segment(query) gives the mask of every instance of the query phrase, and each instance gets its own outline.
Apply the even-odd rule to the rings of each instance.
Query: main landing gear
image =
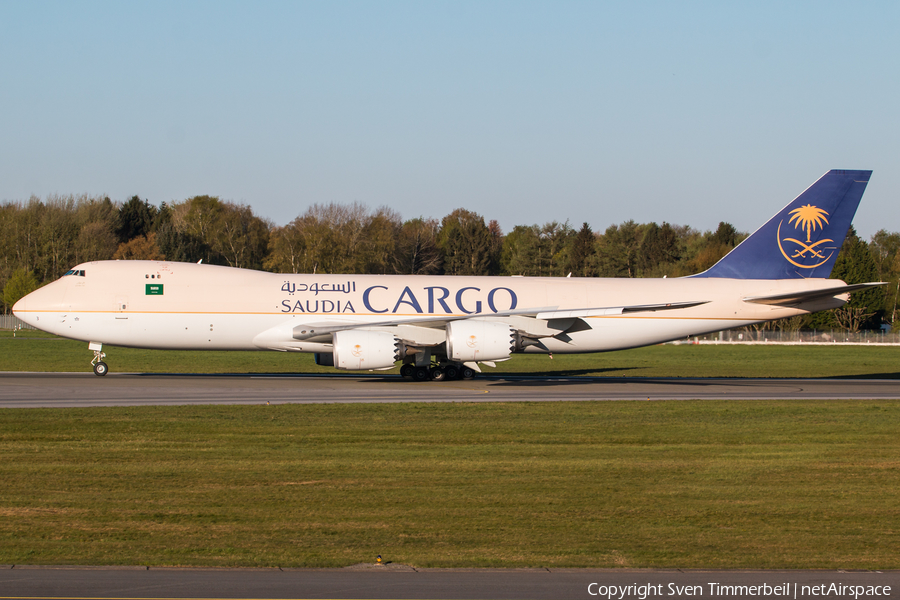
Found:
[[[91,363],[95,375],[100,376],[105,376],[108,372],[109,369],[107,364],[102,359],[106,357],[106,354],[102,352],[102,343],[90,342],[88,348],[94,352],[94,357]]]
[[[462,379],[469,380],[474,378],[476,374],[475,370],[468,366],[457,363],[448,363],[425,366],[416,366],[411,363],[407,363],[401,366],[400,373],[403,378],[416,381],[440,381]]]

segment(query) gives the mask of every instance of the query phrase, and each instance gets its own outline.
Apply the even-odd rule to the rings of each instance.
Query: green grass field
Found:
[[[486,374],[527,373],[551,375],[580,375],[622,377],[827,377],[900,378],[900,346],[796,346],[686,345],[662,345],[617,352],[580,355],[517,355],[493,369],[485,367]],[[266,373],[336,373],[334,369],[315,365],[311,354],[268,352],[198,352],[143,350],[104,346],[111,372]],[[40,332],[24,331],[13,337],[12,331],[0,331],[0,371],[35,371],[90,372],[91,353],[86,343],[63,339]]]
[[[390,561],[425,567],[693,567],[884,569],[900,567],[900,435],[900,403],[880,401],[682,402],[226,406],[59,409],[7,409],[0,412],[0,481],[0,564],[45,564],[261,566],[339,566],[372,561],[378,553]]]
[[[900,568],[900,401],[760,401],[226,406],[0,410],[0,564],[50,564],[328,567],[373,561],[379,553],[389,561],[425,567],[618,567],[879,569]],[[494,372],[655,377],[900,377],[900,349],[892,347],[693,346],[684,344],[586,356],[516,356]],[[310,356],[278,353],[172,352],[106,348],[113,371],[176,372],[316,372]],[[32,332],[0,332],[3,370],[90,371],[87,345]]]

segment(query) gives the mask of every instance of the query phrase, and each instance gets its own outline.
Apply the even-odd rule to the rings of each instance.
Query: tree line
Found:
[[[121,203],[102,197],[68,195],[0,204],[0,288],[5,312],[23,294],[53,280],[80,262],[115,259],[150,259],[205,263],[289,273],[365,274],[510,275],[554,277],[675,277],[698,273],[710,267],[747,236],[724,221],[713,231],[700,232],[688,226],[627,221],[596,233],[587,222],[575,229],[568,221],[516,226],[505,235],[497,222],[460,207],[439,220],[421,217],[404,220],[399,213],[385,206],[373,210],[363,204],[314,204],[283,227],[255,215],[251,207],[206,195],[156,206],[136,195]],[[888,287],[855,294],[845,311],[805,317],[779,327],[816,327],[875,328],[895,318],[900,267],[900,234],[881,230],[867,243],[850,230],[832,276],[852,283],[875,280],[892,282]]]

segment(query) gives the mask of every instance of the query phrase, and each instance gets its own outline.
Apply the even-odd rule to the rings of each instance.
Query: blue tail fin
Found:
[[[833,170],[828,172],[749,237],[707,271],[694,276],[745,279],[827,278],[831,271],[871,174],[869,170]]]

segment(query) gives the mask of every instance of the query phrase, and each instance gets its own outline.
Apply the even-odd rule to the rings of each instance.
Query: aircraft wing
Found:
[[[626,314],[644,312],[653,312],[688,308],[708,303],[710,301],[694,301],[690,302],[685,302],[658,304],[582,309],[578,310],[554,311],[539,312],[534,315],[539,319],[572,318]]]
[[[585,317],[603,316],[682,309],[702,305],[709,301],[694,301],[673,303],[592,308],[569,310],[557,310],[556,306],[502,311],[497,313],[464,315],[450,315],[438,318],[409,318],[370,322],[347,323],[343,322],[324,322],[299,325],[293,328],[293,339],[303,341],[327,342],[333,333],[344,330],[377,328],[382,329],[392,328],[401,339],[424,345],[436,345],[444,342],[444,329],[449,322],[464,320],[503,320],[525,337],[537,339],[590,328],[579,320]]]
[[[780,306],[792,306],[807,302],[829,298],[839,295],[848,293],[877,286],[886,285],[886,282],[871,282],[858,284],[835,286],[827,288],[812,290],[806,290],[788,293],[767,296],[751,297],[743,298],[744,302],[767,305]]]

